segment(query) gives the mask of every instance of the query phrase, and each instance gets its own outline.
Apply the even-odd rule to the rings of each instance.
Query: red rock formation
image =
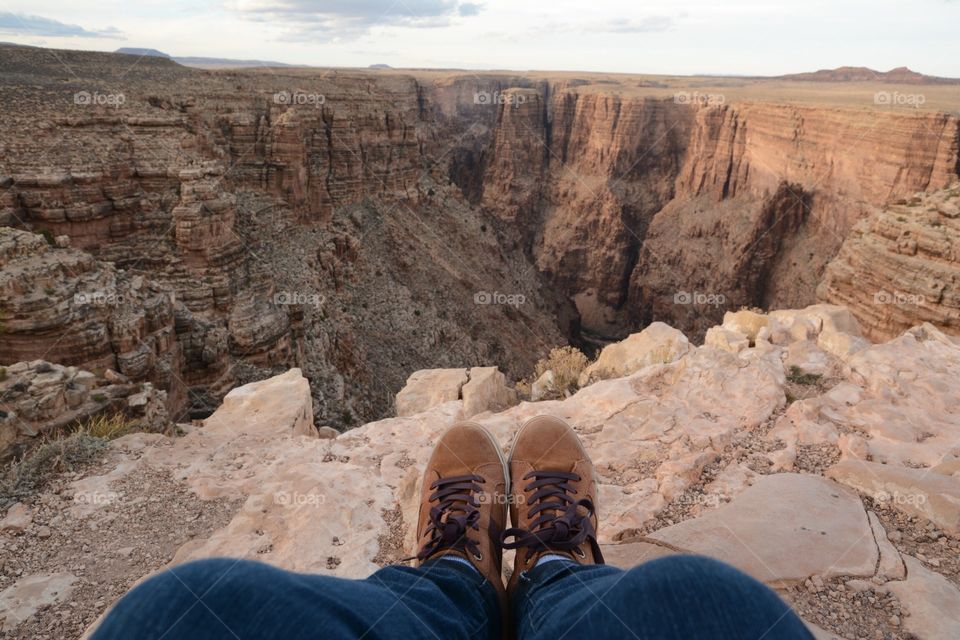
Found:
[[[887,340],[922,322],[929,322],[954,335],[960,335],[960,193],[960,187],[928,194],[921,194],[876,211],[856,226],[836,258],[828,267],[817,294],[820,299],[847,305],[858,318],[865,334],[873,340]]]
[[[178,383],[179,351],[174,330],[173,302],[170,293],[139,276],[131,276],[78,250],[50,247],[42,235],[0,227],[0,315],[4,327],[0,334],[0,362],[10,364],[20,361],[47,359],[66,365],[79,365],[90,370],[114,369],[136,381],[148,380],[170,391],[175,403],[182,394],[182,385]]]
[[[942,188],[957,178],[959,124],[954,116],[927,114],[911,116],[878,112],[753,104],[700,108],[691,145],[677,183],[677,199],[655,217],[633,280],[631,304],[640,309],[640,320],[669,319],[700,332],[722,315],[722,309],[745,305],[773,308],[809,304],[827,263],[834,256],[854,224],[876,206],[917,191]],[[669,298],[683,292],[725,297],[722,305],[674,306]]]
[[[810,302],[823,270],[859,218],[891,198],[944,186],[957,176],[958,120],[953,116],[745,103],[714,106],[690,105],[567,77],[559,82],[504,75],[404,74],[293,70],[284,73],[202,72],[156,63],[133,69],[112,90],[125,92],[123,109],[77,104],[60,68],[34,60],[30,83],[23,82],[21,65],[37,52],[17,50],[6,70],[19,93],[0,126],[0,176],[0,218],[0,223],[68,239],[71,245],[174,293],[173,320],[178,361],[150,360],[134,333],[85,338],[71,348],[76,358],[115,359],[136,375],[179,381],[181,405],[212,405],[231,385],[261,377],[281,366],[301,366],[318,383],[318,414],[358,413],[375,418],[414,368],[497,362],[517,378],[573,324],[563,298],[574,300],[585,328],[603,336],[624,334],[656,319],[695,331],[708,327],[731,305],[798,306]],[[11,357],[49,346],[55,332],[32,327],[51,313],[40,306],[32,312],[19,308],[18,337],[7,336]],[[105,54],[67,54],[79,78],[100,77],[114,58]],[[524,297],[525,306],[475,305],[471,299],[482,292]],[[673,302],[681,293],[719,295],[724,302],[699,308]],[[274,297],[286,293],[319,297],[325,305],[288,305]]]

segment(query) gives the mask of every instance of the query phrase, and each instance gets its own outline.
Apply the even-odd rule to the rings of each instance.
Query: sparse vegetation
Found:
[[[78,431],[68,436],[48,441],[36,448],[20,461],[10,465],[0,483],[0,508],[4,508],[31,495],[41,489],[56,473],[71,472],[95,459],[107,447],[107,440]]]
[[[119,412],[111,414],[101,413],[77,425],[76,429],[76,433],[83,433],[96,438],[100,438],[106,440],[113,440],[136,430],[136,424],[128,419],[124,414]]]
[[[55,237],[52,231],[45,229],[40,229],[36,232],[44,238],[48,245],[55,246]]]
[[[552,371],[554,376],[553,387],[547,398],[563,398],[575,392],[579,386],[578,382],[580,374],[589,364],[589,358],[576,348],[571,346],[565,346],[552,349],[548,357],[539,360],[535,366],[533,374],[530,379],[521,381],[516,385],[518,392],[525,397],[530,397],[533,383],[548,371]]]
[[[120,437],[136,430],[136,424],[121,413],[109,414],[100,414],[76,423],[71,431],[51,437],[29,451],[22,459],[11,464],[0,479],[0,510],[33,494],[43,488],[52,477],[59,473],[72,472],[96,459],[106,448],[109,441]]]
[[[791,383],[806,386],[811,386],[819,384],[824,376],[817,374],[804,372],[797,365],[792,365],[787,376],[787,381]]]

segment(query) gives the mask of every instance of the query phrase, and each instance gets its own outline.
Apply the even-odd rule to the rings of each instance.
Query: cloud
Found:
[[[669,16],[650,16],[639,20],[623,19],[613,20],[598,26],[595,30],[619,33],[645,33],[669,31],[674,28],[675,22],[673,18]]]
[[[285,25],[293,36],[307,38],[320,37],[339,40],[355,38],[378,26],[395,26],[417,28],[448,26],[451,18],[476,16],[482,9],[482,4],[456,0],[240,0],[233,4],[232,8],[246,18],[262,22]]]
[[[98,30],[88,30],[78,25],[68,24],[44,17],[32,15],[16,14],[8,12],[0,12],[0,34],[13,35],[47,36],[51,37],[116,38],[122,37],[122,33],[118,29],[111,27]]]

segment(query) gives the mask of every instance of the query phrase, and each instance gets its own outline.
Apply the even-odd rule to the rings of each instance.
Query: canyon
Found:
[[[960,87],[899,69],[867,82],[858,69],[776,78],[681,77],[591,73],[313,68],[196,69],[165,58],[0,45],[0,459],[5,465],[0,507],[0,634],[6,637],[84,637],[122,593],[156,571],[201,557],[255,558],[288,569],[357,578],[409,556],[423,466],[439,434],[457,419],[478,420],[505,445],[524,421],[538,414],[558,415],[573,424],[597,466],[603,553],[617,567],[686,551],[724,559],[779,591],[820,638],[954,638],[960,636],[960,385]]]
[[[2,254],[0,364],[44,360],[152,385],[165,393],[171,416],[206,417],[231,388],[299,366],[311,383],[317,424],[343,429],[392,413],[395,395],[416,369],[498,365],[512,381],[526,376],[551,347],[570,342],[589,351],[661,320],[686,331],[696,343],[731,309],[800,307],[822,300],[848,304],[872,339],[892,338],[922,318],[953,334],[960,331],[954,195],[960,169],[960,124],[955,87],[924,87],[936,108],[877,108],[873,92],[858,98],[825,90],[819,101],[757,95],[763,84],[610,75],[321,69],[196,70],[164,59],[0,45],[0,190]],[[927,227],[909,265],[891,266],[869,238],[901,233],[874,222],[919,194],[938,194],[913,224]],[[875,294],[927,295],[924,315],[895,304],[876,309]],[[937,272],[922,282],[905,274],[914,270]],[[871,290],[856,280],[868,270]],[[848,267],[827,268],[836,257]]]

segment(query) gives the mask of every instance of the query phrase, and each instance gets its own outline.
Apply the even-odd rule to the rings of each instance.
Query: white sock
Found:
[[[553,554],[548,554],[541,557],[537,562],[535,566],[548,562],[555,561],[562,561],[573,562],[569,557],[561,555]]]
[[[444,560],[454,562],[465,565],[469,567],[478,573],[479,573],[475,566],[466,559],[460,556],[455,555],[451,554],[447,554],[438,559],[443,562]]]

